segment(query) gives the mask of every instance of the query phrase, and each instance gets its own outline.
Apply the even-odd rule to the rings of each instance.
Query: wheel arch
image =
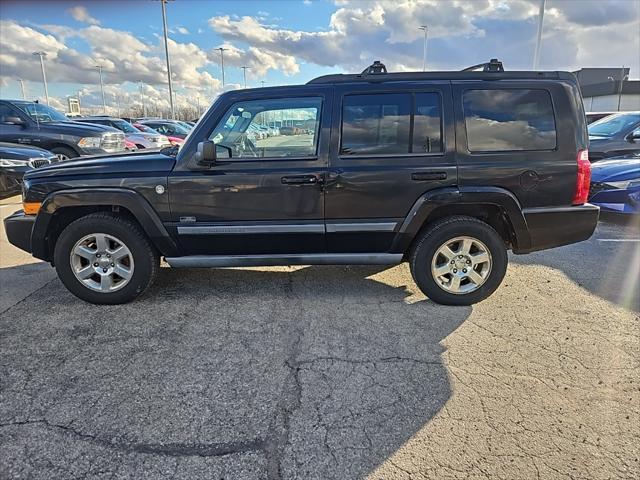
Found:
[[[75,145],[71,143],[66,143],[62,141],[58,140],[52,140],[42,145],[42,148],[51,151],[52,149],[60,147],[68,149],[74,152],[78,157],[81,156],[81,153]]]
[[[51,261],[56,240],[64,227],[76,219],[88,214],[103,211],[116,212],[139,224],[152,243],[162,255],[177,255],[177,246],[148,201],[138,193],[132,190],[116,188],[101,188],[99,189],[73,189],[56,191],[48,195],[43,202],[32,231],[31,242],[34,256],[47,261]]]
[[[524,250],[530,246],[530,237],[525,219],[519,202],[515,196],[507,190],[499,187],[478,187],[456,188],[452,187],[433,190],[422,195],[414,204],[399,229],[393,243],[391,251],[395,253],[406,253],[410,248],[414,240],[425,227],[442,218],[457,215],[464,215],[484,221],[493,227],[501,236],[509,248],[516,250]]]

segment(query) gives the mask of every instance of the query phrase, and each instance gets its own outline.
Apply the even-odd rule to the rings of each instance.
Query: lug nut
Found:
[[[98,267],[99,265],[97,262],[93,264],[94,267]]]
[[[101,254],[98,253],[97,255],[96,253],[96,257],[99,258],[101,257]]]
[[[107,268],[103,268],[103,272],[105,273],[109,270]]]
[[[454,268],[453,271],[453,273],[457,273],[457,269]]]
[[[468,259],[466,263],[470,265],[471,263],[470,259],[469,261]]]
[[[462,270],[464,272],[462,273],[467,273],[467,269],[466,268]]]
[[[112,268],[113,267],[116,265],[113,263],[110,264]]]
[[[460,255],[457,257],[461,259],[464,257],[461,255]]]
[[[456,262],[453,260],[452,259],[450,263],[453,264]]]
[[[111,255],[109,254],[107,254],[107,258],[111,258]]]

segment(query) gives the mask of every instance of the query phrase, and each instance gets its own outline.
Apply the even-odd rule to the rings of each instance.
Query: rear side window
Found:
[[[354,95],[344,96],[340,155],[429,153],[442,152],[440,100],[439,93],[390,93],[388,94]]]
[[[556,131],[553,108],[550,95],[546,90],[518,89],[489,89],[485,90],[468,90],[463,93],[463,104],[468,146],[470,152],[553,150],[556,146]]]

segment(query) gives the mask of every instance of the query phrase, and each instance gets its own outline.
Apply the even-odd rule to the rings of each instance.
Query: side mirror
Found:
[[[17,125],[24,126],[26,123],[23,119],[17,116],[8,116],[4,118],[2,123],[7,124]]]
[[[638,128],[631,132],[627,137],[629,141],[633,142],[636,140],[640,140],[640,128]]]
[[[198,143],[197,148],[195,155],[196,163],[201,166],[211,166],[215,164],[216,160],[216,147],[215,142],[208,140]]]

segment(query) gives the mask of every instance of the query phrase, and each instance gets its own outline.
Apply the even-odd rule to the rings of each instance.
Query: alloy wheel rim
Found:
[[[459,236],[446,241],[438,248],[433,256],[431,264],[431,273],[437,285],[446,292],[459,295],[471,293],[481,287],[486,281],[491,273],[492,263],[491,253],[486,245],[478,239],[468,236]]]
[[[70,257],[71,268],[77,280],[90,289],[102,293],[111,293],[124,287],[132,278],[134,270],[134,260],[130,250],[121,240],[111,235],[102,233],[94,233],[85,236],[78,241],[71,250]]]

